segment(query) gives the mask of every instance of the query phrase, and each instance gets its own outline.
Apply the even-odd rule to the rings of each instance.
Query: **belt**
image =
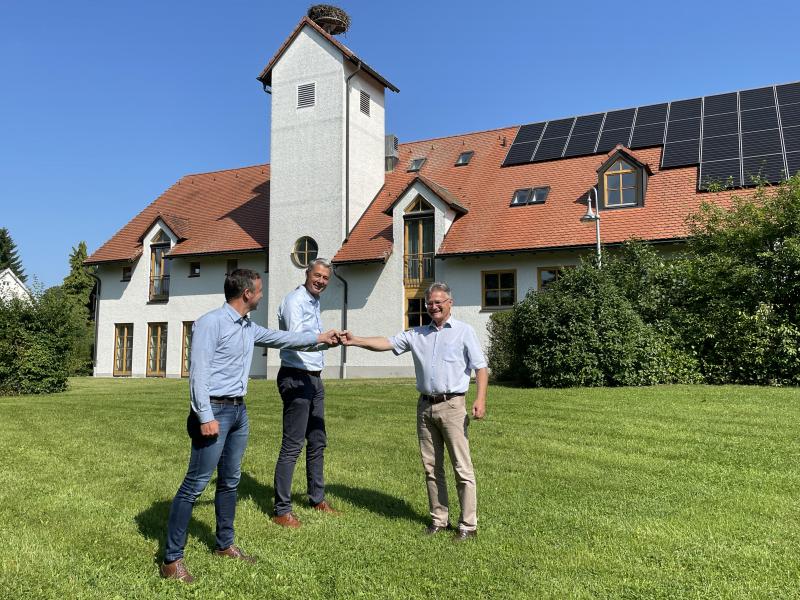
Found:
[[[431,395],[421,394],[420,398],[432,404],[438,403],[457,397],[465,396],[465,392],[461,392],[457,393],[449,393],[437,394]]]
[[[244,396],[210,396],[210,402],[214,404],[218,404],[239,405],[244,404]]]
[[[286,366],[282,366],[281,369],[284,370],[301,374],[311,375],[312,376],[319,377],[322,371],[311,371],[293,367]]]

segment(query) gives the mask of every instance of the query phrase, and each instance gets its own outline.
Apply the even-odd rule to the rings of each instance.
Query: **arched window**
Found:
[[[306,268],[310,262],[317,258],[318,252],[318,246],[315,240],[307,236],[303,236],[295,242],[292,254],[292,260],[297,267]]]

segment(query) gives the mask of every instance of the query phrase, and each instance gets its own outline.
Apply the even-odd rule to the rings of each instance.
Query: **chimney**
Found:
[[[385,172],[392,172],[395,168],[399,161],[398,146],[398,138],[392,134],[385,135]]]

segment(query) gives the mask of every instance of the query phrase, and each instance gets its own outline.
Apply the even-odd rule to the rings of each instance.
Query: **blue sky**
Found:
[[[72,246],[84,239],[92,252],[182,175],[269,162],[269,98],[255,79],[312,2],[140,0],[119,2],[0,0],[0,227],[7,227],[16,243],[27,275],[47,286],[59,283],[68,271],[67,258]],[[343,0],[338,4],[351,15],[352,28],[341,40],[402,91],[388,96],[386,130],[410,141],[800,80],[800,2],[778,1],[565,2],[438,2],[408,3]]]

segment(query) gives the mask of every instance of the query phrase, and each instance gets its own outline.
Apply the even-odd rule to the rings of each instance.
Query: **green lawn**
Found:
[[[634,389],[527,390],[490,386],[488,419],[471,425],[471,441],[478,482],[480,533],[478,539],[456,546],[443,534],[430,539],[420,534],[427,521],[427,503],[416,443],[414,387],[409,380],[328,381],[326,477],[329,501],[345,513],[340,518],[313,513],[304,503],[305,468],[301,459],[295,477],[296,510],[304,525],[299,531],[284,530],[271,523],[272,475],[280,438],[280,403],[273,381],[251,382],[249,401],[251,439],[244,461],[237,521],[237,543],[261,559],[255,566],[217,559],[209,553],[214,544],[213,481],[195,509],[186,556],[197,582],[190,586],[158,578],[157,569],[169,505],[185,471],[189,447],[184,427],[188,404],[185,380],[74,380],[68,393],[49,396],[0,398],[0,598],[428,598],[800,598],[800,390],[734,387],[663,387]]]

